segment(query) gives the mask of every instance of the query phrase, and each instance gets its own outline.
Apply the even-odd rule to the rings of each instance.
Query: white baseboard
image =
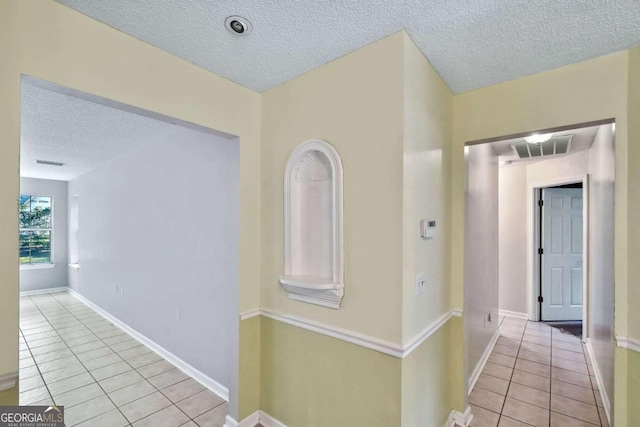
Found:
[[[640,354],[640,340],[635,339],[630,337],[622,336],[615,336],[617,347],[628,349],[632,351],[639,352]]]
[[[586,345],[594,372],[599,391],[605,412],[609,424],[611,424],[610,407],[610,402],[604,386],[604,384],[600,370],[596,360],[594,354],[590,339],[587,339]]]
[[[236,423],[236,426],[241,427],[254,427],[258,424],[260,423],[260,411],[258,410],[253,413],[239,422],[240,423]],[[227,422],[224,427],[232,427],[232,425]]]
[[[58,292],[66,292],[69,288],[65,286],[66,287],[58,287],[42,289],[29,291],[22,291],[20,292],[20,296],[26,296],[44,294]]]
[[[264,427],[287,427],[286,425],[263,411],[259,411],[259,423]]]
[[[499,315],[502,316],[514,317],[517,318],[529,320],[529,316],[528,313],[515,312],[513,311],[503,310],[499,309]]]
[[[229,415],[227,415],[225,419],[225,423],[224,423],[223,427],[239,427],[239,423],[232,417]],[[256,425],[254,424],[250,426],[253,427]]]
[[[481,358],[472,373],[468,381],[468,392],[470,395],[483,369],[484,368],[497,341],[500,336],[500,326],[498,326],[491,340],[487,346]]]
[[[446,422],[445,427],[469,427],[473,417],[470,406],[469,408],[468,406],[464,413],[459,412],[454,410],[452,410]]]
[[[19,374],[18,372],[14,372],[14,373],[7,374],[0,376],[0,392],[8,390],[14,388],[17,384],[17,382]]]
[[[229,390],[227,388],[201,372],[159,345],[134,329],[130,327],[72,289],[68,287],[68,292],[74,296],[105,318],[126,332],[134,338],[154,351],[186,374],[223,399],[228,402],[229,398]]]
[[[224,427],[254,427],[260,423],[263,427],[288,427],[278,420],[263,411],[258,410],[242,420],[238,423],[236,420],[227,415]]]

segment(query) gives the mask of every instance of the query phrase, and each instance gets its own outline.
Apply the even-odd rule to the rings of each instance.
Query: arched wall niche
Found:
[[[284,275],[280,277],[280,283],[291,299],[319,305],[339,310],[344,293],[343,264],[343,175],[342,162],[338,153],[333,146],[323,140],[309,140],[301,144],[292,152],[287,163],[284,180],[284,192],[285,232]]]

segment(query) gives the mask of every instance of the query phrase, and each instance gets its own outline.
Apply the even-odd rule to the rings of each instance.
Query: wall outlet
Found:
[[[119,286],[117,283],[114,288],[116,294],[120,293],[119,292]]]
[[[424,292],[425,288],[425,282],[426,282],[424,273],[418,273],[416,277],[416,295],[422,294]]]

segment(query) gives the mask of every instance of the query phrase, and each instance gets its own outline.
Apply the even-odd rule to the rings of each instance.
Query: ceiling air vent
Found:
[[[511,145],[515,154],[518,159],[529,159],[555,155],[566,154],[570,151],[573,135],[567,135],[554,137],[548,141],[537,144],[531,144],[522,140],[512,144]]]

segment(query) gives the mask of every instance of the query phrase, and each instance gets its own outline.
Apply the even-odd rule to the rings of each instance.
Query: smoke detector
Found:
[[[225,21],[225,26],[227,30],[236,35],[244,36],[250,33],[252,28],[251,23],[247,19],[240,16],[229,16]]]

